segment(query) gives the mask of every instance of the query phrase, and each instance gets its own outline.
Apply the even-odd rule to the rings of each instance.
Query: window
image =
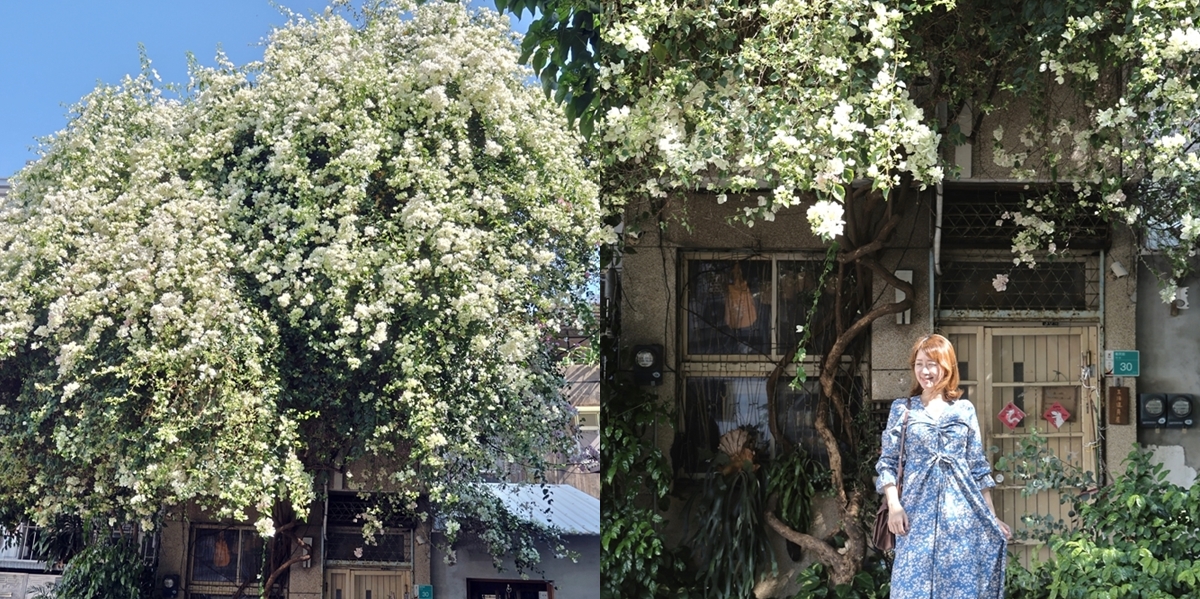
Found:
[[[685,256],[682,324],[684,328],[682,367],[683,392],[682,431],[672,458],[687,472],[703,472],[718,449],[721,437],[741,428],[750,437],[758,455],[774,455],[780,448],[776,435],[782,435],[790,444],[799,445],[818,461],[826,460],[826,451],[814,428],[818,392],[816,355],[830,346],[836,335],[833,323],[834,293],[821,287],[820,279],[825,257],[795,254],[740,256],[727,254],[690,254]],[[803,334],[797,327],[813,326],[805,348],[809,358],[788,368],[775,385],[774,398],[768,399],[767,380],[778,363],[797,348]],[[811,379],[798,391],[788,386],[798,368],[807,368]],[[775,430],[770,426],[771,400],[775,401]],[[806,317],[818,299],[812,322]]]
[[[25,560],[36,561],[40,558],[35,551],[39,531],[39,527],[23,522],[18,525],[11,536],[0,527],[0,559]]]
[[[386,529],[384,533],[375,536],[375,544],[367,544],[363,536],[361,527],[336,527],[328,529],[326,547],[326,563],[337,565],[412,566],[411,534],[407,530]]]
[[[971,252],[947,252],[942,261],[942,276],[937,277],[939,315],[943,318],[968,317],[974,314],[993,314],[1000,312],[1054,315],[1065,317],[1095,316],[1099,311],[1100,270],[1098,256],[1071,254],[1040,258],[1036,268],[1012,265],[1012,253]],[[1000,273],[1009,277],[1003,291],[997,289],[992,280]]]
[[[220,527],[194,527],[191,549],[190,598],[195,599],[220,599],[233,596],[240,586],[248,582],[252,585],[261,575],[264,553],[263,540],[253,528]]]
[[[794,350],[802,335],[796,328],[804,325],[820,282],[823,257],[812,258],[801,256],[774,258],[755,256],[748,259],[697,257],[687,259],[686,295],[687,357],[753,355],[768,357],[781,357],[783,353]],[[811,354],[819,352],[831,342],[832,329],[819,324],[829,321],[834,293],[820,289],[822,297],[813,320],[817,325],[805,349]]]

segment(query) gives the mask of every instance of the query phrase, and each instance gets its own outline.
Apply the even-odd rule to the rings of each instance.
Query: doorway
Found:
[[[553,585],[545,581],[495,580],[467,579],[468,599],[553,599]]]
[[[330,599],[415,599],[416,593],[411,570],[335,569],[327,570],[326,578],[328,592],[326,596]]]
[[[1097,472],[1099,410],[1097,369],[1098,339],[1096,326],[945,326],[942,331],[956,348],[964,395],[976,406],[984,447],[993,466],[998,457],[1018,451],[1021,441],[1036,433],[1047,440],[1049,449],[1061,460],[1086,471]],[[1070,505],[1059,504],[1059,491],[1050,490],[1023,497],[1021,481],[1000,480],[992,492],[997,514],[1016,534],[1029,530],[1021,518],[1025,514],[1051,517],[1055,521],[1070,522]],[[1014,540],[1009,546],[1027,566],[1033,555],[1045,558],[1046,550],[1036,542]],[[1012,417],[1012,429],[1002,422],[999,415],[1011,405],[1025,414],[1023,418]]]

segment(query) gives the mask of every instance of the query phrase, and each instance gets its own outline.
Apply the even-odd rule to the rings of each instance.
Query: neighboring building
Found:
[[[0,535],[0,598],[8,598],[23,599],[36,596],[43,589],[58,582],[61,577],[61,570],[35,558],[34,546],[39,530],[33,526],[21,524],[12,536]],[[0,200],[6,187],[4,180],[0,178]]]
[[[1148,268],[1128,269],[1131,274],[1122,278],[1123,289],[1131,295],[1136,294],[1138,304],[1137,315],[1138,341],[1135,347],[1140,351],[1140,372],[1137,378],[1137,394],[1133,395],[1131,421],[1138,424],[1138,442],[1155,453],[1154,460],[1163,464],[1168,472],[1167,480],[1185,488],[1196,483],[1200,462],[1200,379],[1200,303],[1200,259],[1192,259],[1193,274],[1177,283],[1181,291],[1173,305],[1164,304],[1159,296],[1159,283]],[[1170,266],[1156,256],[1146,256],[1160,269],[1170,270]],[[1147,405],[1153,398],[1161,402],[1162,414],[1156,413]],[[1160,417],[1168,421],[1159,425]]]
[[[577,412],[572,424],[579,432],[579,447],[575,454],[568,457],[566,466],[547,472],[548,482],[570,485],[596,498],[600,496],[599,454],[600,449],[600,369],[597,365],[572,365],[567,367],[564,376],[566,384],[566,398]]]
[[[498,571],[484,545],[477,538],[459,538],[450,557],[435,549],[431,567],[435,597],[474,599],[598,599],[600,595],[600,501],[569,485],[508,485],[490,484],[490,488],[512,512],[532,522],[559,528],[562,532],[565,549],[579,555],[577,561],[555,557],[552,547],[539,547],[542,558],[537,571],[528,573],[523,577],[516,572],[511,559],[505,561],[504,571]],[[547,505],[542,494],[547,492],[552,501]],[[441,533],[435,530],[435,539],[440,540]]]
[[[362,534],[363,521],[359,517],[370,505],[370,495],[364,496],[339,473],[334,473],[327,487],[327,498],[311,505],[305,523],[296,529],[295,535],[312,545],[309,559],[291,565],[271,596],[289,599],[403,599],[406,592],[415,599],[418,585],[430,585],[430,548],[431,528],[429,524],[398,517],[384,522],[385,529],[372,546],[364,542]],[[292,547],[291,558],[305,555],[298,546],[282,533],[264,540],[249,522],[241,523],[216,519],[210,514],[190,507],[169,513],[164,527],[156,579],[160,585],[169,577],[178,577],[181,596],[190,599],[214,599],[231,597],[239,586],[256,575],[262,563],[264,543],[281,543]]]
[[[977,408],[984,446],[1008,452],[1035,430],[1047,438],[1057,455],[1085,469],[1111,476],[1138,439],[1137,425],[1113,411],[1107,398],[1112,387],[1127,388],[1136,398],[1137,380],[1103,375],[1103,350],[1136,348],[1138,280],[1120,275],[1119,263],[1132,271],[1139,257],[1130,230],[1101,223],[1078,223],[1070,249],[1042,259],[1036,269],[1012,265],[1011,226],[996,226],[1003,212],[1015,209],[1032,182],[1015,182],[991,162],[991,148],[962,146],[954,153],[962,178],[946,183],[940,199],[933,188],[923,191],[888,240],[878,260],[886,270],[912,282],[915,294],[912,310],[878,319],[859,339],[858,361],[845,361],[839,376],[851,399],[884,416],[893,399],[907,395],[910,383],[909,350],[918,336],[933,331],[947,335],[956,346],[965,394]],[[615,284],[608,285],[602,303],[619,309],[621,370],[634,370],[634,348],[662,351],[661,384],[648,388],[679,417],[673,426],[657,427],[657,442],[681,480],[701,476],[703,460],[714,452],[721,437],[738,428],[757,428],[768,452],[775,453],[779,434],[821,459],[825,451],[813,427],[819,357],[814,355],[784,367],[773,398],[768,397],[768,379],[797,343],[815,294],[828,294],[816,286],[827,246],[811,235],[804,205],[779,212],[773,222],[758,222],[751,228],[730,222],[741,209],[737,198],[720,205],[715,196],[694,195],[687,205],[687,228],[668,216],[626,239],[635,251],[620,257]],[[1003,481],[994,496],[999,516],[1016,530],[1022,528],[1021,515],[1034,512],[1069,517],[1050,493],[1024,497],[1013,481]],[[791,593],[785,586],[800,570],[781,540],[775,545],[780,573],[758,589],[760,597]],[[893,302],[898,292],[875,275],[869,279],[869,307]],[[677,500],[667,515],[670,536],[681,540],[685,506]],[[1003,425],[997,415],[1011,402],[1027,414],[1012,430]],[[1192,367],[1189,381],[1172,381],[1171,390],[1200,392],[1200,374]],[[1070,416],[1056,428],[1042,414],[1057,402]],[[786,384],[801,367],[811,376],[801,389]],[[1008,276],[1007,289],[1000,291],[994,284],[999,273]],[[824,347],[823,331],[814,331],[812,347]],[[817,315],[831,308],[825,300],[816,302]],[[772,410],[780,415],[775,427],[767,421]],[[1195,360],[1200,348],[1192,348],[1186,359]],[[1190,450],[1193,464],[1200,455],[1199,447]],[[934,234],[939,222],[942,229],[938,244]]]

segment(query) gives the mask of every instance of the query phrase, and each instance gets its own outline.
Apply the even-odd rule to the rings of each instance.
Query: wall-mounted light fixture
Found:
[[[1110,268],[1115,277],[1120,278],[1127,276],[1129,274],[1128,270],[1124,267],[1120,261],[1113,260],[1110,266]]]
[[[896,314],[896,324],[911,324],[912,311],[909,309]],[[899,279],[911,284],[913,283],[913,270],[897,270],[894,275]],[[904,291],[897,289],[895,291],[895,301],[900,302],[907,298]]]

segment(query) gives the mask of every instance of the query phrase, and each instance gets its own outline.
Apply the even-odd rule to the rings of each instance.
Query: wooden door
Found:
[[[992,464],[1000,456],[1017,452],[1021,441],[1035,432],[1047,440],[1049,448],[1059,459],[1088,471],[1096,472],[1098,410],[1096,386],[1097,329],[1093,326],[1071,327],[1027,327],[955,326],[945,328],[944,333],[955,346],[965,395],[974,403],[979,417],[984,447]],[[1060,505],[1058,491],[1051,490],[1024,496],[1022,481],[1001,480],[992,494],[998,514],[1018,535],[1028,530],[1022,515],[1039,515],[1069,522],[1069,506]],[[1032,540],[1016,540],[1010,546],[1026,565],[1031,556],[1046,553]],[[1011,403],[1026,414],[1012,430],[1000,420],[999,415]],[[1071,415],[1058,426],[1045,418],[1044,413],[1057,403]]]

